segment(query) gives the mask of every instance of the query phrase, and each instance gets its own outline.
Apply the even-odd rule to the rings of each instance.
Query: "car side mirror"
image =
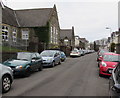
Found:
[[[103,59],[102,55],[101,57],[100,55],[99,60],[102,61]]]
[[[120,93],[120,84],[116,84],[111,88],[118,93]]]
[[[32,59],[32,62],[35,62],[35,59]]]

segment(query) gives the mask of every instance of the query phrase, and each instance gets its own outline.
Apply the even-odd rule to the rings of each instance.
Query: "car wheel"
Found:
[[[66,60],[64,59],[60,60],[63,62]]]
[[[100,67],[99,70],[99,76],[102,77],[104,75],[100,74]]]
[[[99,68],[99,64],[98,62],[98,66]]]
[[[28,68],[25,73],[25,76],[28,77],[31,75],[31,71],[30,68]]]
[[[60,65],[61,63],[61,59],[58,64]]]
[[[55,62],[53,61],[52,63],[52,67],[54,67],[55,66]]]
[[[42,71],[43,68],[42,63],[38,69],[40,71]]]
[[[102,77],[104,75],[100,74],[100,73],[99,71],[99,76]]]
[[[9,91],[11,87],[11,80],[9,76],[6,75],[2,77],[2,92],[5,93]]]

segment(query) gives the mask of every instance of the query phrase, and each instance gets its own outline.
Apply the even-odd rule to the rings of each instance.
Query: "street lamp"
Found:
[[[110,30],[110,35],[112,33],[112,29],[109,27],[107,27],[105,28]],[[110,43],[109,46],[108,46],[111,52]],[[110,37],[110,42],[111,44],[112,40]]]
[[[110,35],[112,33],[112,29],[109,27],[107,27],[105,28],[110,30]],[[110,42],[111,42],[111,41],[110,40]]]
[[[112,31],[113,30],[109,27],[107,27],[105,28],[110,30],[110,34]]]

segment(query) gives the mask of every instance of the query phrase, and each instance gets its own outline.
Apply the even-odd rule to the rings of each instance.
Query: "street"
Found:
[[[91,53],[93,54],[87,54],[87,55],[76,58],[72,58],[68,57],[67,60],[60,65],[56,66],[53,68],[44,68],[43,71],[33,73],[30,77],[20,78],[18,78],[14,79],[14,80],[11,90],[7,93],[2,96],[108,96],[108,85],[109,79],[104,77],[99,77],[98,73],[98,69],[96,59],[97,56],[96,53]]]

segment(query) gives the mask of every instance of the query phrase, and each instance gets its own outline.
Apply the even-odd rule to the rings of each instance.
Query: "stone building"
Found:
[[[53,8],[44,8],[32,9],[14,10],[5,6],[6,7],[2,8],[2,41],[4,46],[17,47],[15,48],[25,49],[31,51],[36,51],[40,52],[45,49],[49,49],[51,48],[58,47],[59,48],[60,30],[59,23],[56,6],[55,7],[55,4]]]
[[[75,37],[74,33],[75,35],[74,31],[74,27],[71,28],[73,29],[61,29],[60,32],[60,46],[61,50],[62,50],[67,54],[65,55],[69,55],[71,50],[73,50],[75,46]]]

